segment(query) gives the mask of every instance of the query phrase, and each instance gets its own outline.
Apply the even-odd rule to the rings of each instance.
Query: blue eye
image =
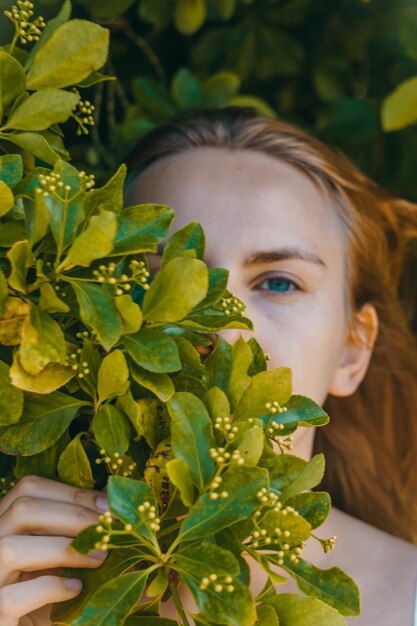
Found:
[[[256,288],[262,291],[270,291],[275,294],[278,293],[289,293],[300,290],[299,286],[293,281],[285,277],[281,276],[275,276],[267,279],[261,282]],[[264,285],[265,283],[269,286],[265,289],[260,287],[260,285]],[[287,287],[292,285],[293,289]]]

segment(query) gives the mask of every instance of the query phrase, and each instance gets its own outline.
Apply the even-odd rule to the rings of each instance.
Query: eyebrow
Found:
[[[274,249],[256,251],[251,253],[244,258],[243,263],[244,267],[254,266],[286,260],[295,259],[319,265],[327,269],[326,263],[317,255],[313,253],[305,251],[299,248],[293,247],[283,247]],[[162,255],[165,244],[157,244],[157,254]]]

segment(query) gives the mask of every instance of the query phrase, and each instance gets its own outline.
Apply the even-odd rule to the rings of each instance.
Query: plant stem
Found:
[[[190,624],[184,611],[183,606],[179,597],[178,592],[176,586],[172,585],[174,586],[170,586],[170,589],[178,612],[178,616],[180,617],[182,622],[182,626],[190,626]]]

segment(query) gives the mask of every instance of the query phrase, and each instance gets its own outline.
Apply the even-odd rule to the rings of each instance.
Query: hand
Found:
[[[25,476],[0,501],[0,626],[50,626],[50,612],[52,603],[74,599],[81,592],[81,582],[76,579],[66,579],[62,577],[61,567],[78,567],[95,568],[100,566],[108,553],[104,552],[81,555],[69,545],[74,537],[87,526],[98,523],[98,516],[108,509],[103,492],[79,488],[37,476]],[[102,503],[101,509],[97,504],[97,497]]]

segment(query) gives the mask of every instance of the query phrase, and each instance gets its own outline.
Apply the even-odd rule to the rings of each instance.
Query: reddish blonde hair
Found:
[[[348,327],[355,341],[362,342],[354,314],[367,302],[375,306],[379,320],[379,329],[367,374],[355,393],[348,397],[328,396],[323,406],[331,418],[330,425],[316,430],[314,452],[324,452],[327,464],[325,478],[320,486],[331,494],[334,505],[350,514],[401,538],[417,543],[417,342],[409,326],[414,314],[412,297],[416,294],[408,276],[406,263],[410,243],[417,238],[417,204],[396,197],[365,175],[341,152],[326,145],[314,137],[284,121],[257,117],[251,108],[228,107],[223,109],[198,109],[179,114],[151,131],[140,140],[127,158],[129,173],[126,186],[127,193],[138,175],[149,165],[157,159],[197,147],[210,146],[256,150],[293,165],[330,194],[336,211],[345,228],[349,252],[346,262],[345,292]]]

